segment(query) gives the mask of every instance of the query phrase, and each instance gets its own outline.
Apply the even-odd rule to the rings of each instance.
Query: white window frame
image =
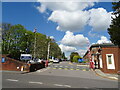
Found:
[[[115,69],[114,59],[114,55],[112,54],[106,54],[107,67],[107,69]],[[109,56],[111,56],[111,63],[113,64],[109,64],[108,57]]]
[[[102,55],[99,55],[99,56],[100,68],[103,68],[102,57]]]

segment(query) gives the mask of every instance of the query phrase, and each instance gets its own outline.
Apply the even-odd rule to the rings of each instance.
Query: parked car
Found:
[[[53,63],[59,63],[59,59],[55,59],[54,58]]]
[[[53,62],[53,59],[48,60],[51,62]]]

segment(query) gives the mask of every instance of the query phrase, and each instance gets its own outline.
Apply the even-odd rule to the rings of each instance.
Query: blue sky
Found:
[[[87,44],[88,44],[87,41],[91,42],[90,43],[90,44],[95,43],[106,43],[110,42],[109,40],[109,36],[107,32],[107,28],[110,24],[111,21],[110,20],[112,9],[112,3],[110,2],[101,2],[95,3],[93,2],[88,4],[86,3],[85,4],[77,3],[73,4],[69,3],[52,3],[30,2],[3,2],[2,5],[2,21],[5,22],[13,24],[11,25],[17,24],[21,24],[28,30],[34,31],[32,30],[36,27],[37,28],[37,32],[50,36],[53,36],[56,41],[59,45],[63,52],[64,51],[65,52],[67,56],[73,51],[77,51],[78,52],[82,55],[86,52]],[[59,27],[58,29],[57,31],[57,27]],[[87,7],[86,4],[88,5]]]

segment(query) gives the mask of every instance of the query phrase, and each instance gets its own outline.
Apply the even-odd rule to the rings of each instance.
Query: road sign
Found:
[[[78,59],[78,62],[83,62],[83,59]]]

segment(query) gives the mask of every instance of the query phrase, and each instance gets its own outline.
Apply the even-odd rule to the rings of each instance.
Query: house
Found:
[[[95,69],[99,69],[105,73],[118,73],[119,70],[120,72],[120,47],[117,46],[111,43],[105,43],[103,44],[97,44],[91,45],[90,50],[91,58],[94,62]],[[84,54],[83,58],[86,59],[90,60],[89,55],[88,57],[89,52],[87,51],[85,55]]]

